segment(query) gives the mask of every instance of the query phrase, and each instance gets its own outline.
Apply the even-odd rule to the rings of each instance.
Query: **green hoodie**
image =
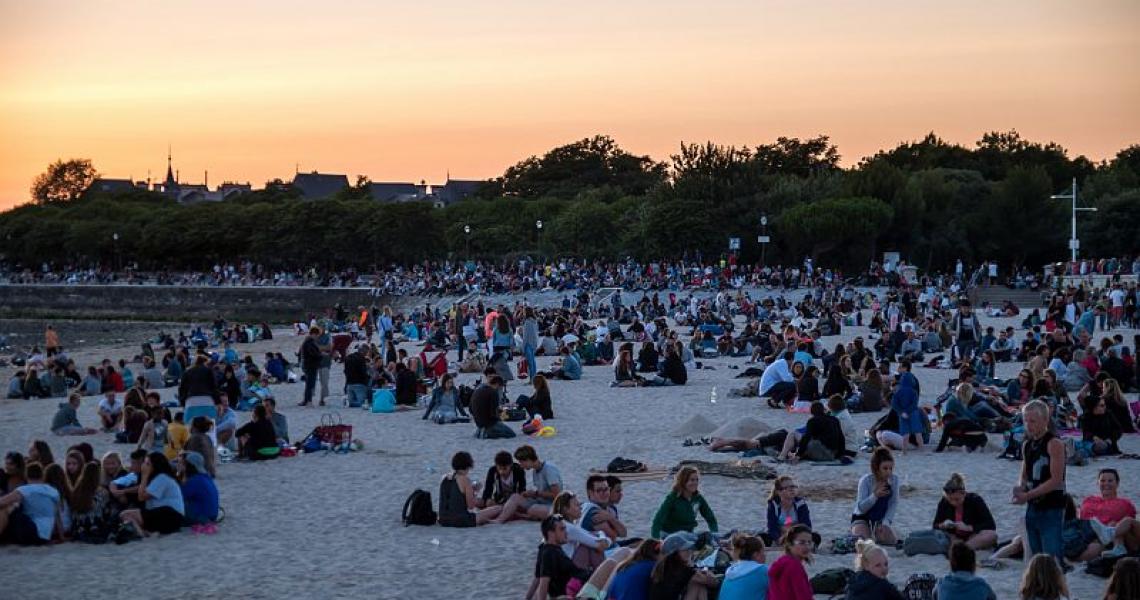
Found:
[[[666,495],[653,520],[651,530],[652,537],[662,539],[662,533],[666,534],[682,531],[692,532],[697,524],[697,512],[704,518],[711,532],[718,532],[718,526],[716,517],[706,501],[698,491],[689,501],[672,491]]]

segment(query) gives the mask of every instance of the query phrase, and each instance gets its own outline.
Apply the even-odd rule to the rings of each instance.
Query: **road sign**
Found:
[[[757,241],[757,242],[761,244],[765,244],[770,243],[770,236],[762,235],[763,236],[758,236]]]
[[[729,250],[739,250],[741,246],[741,242],[740,238],[734,237],[729,238]]]

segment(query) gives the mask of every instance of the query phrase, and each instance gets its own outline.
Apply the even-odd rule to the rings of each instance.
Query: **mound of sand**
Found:
[[[761,421],[753,417],[744,417],[731,421],[716,429],[710,436],[714,438],[739,439],[752,439],[760,435],[768,433],[772,431],[772,427]]]
[[[698,414],[691,417],[674,430],[674,436],[679,437],[705,436],[717,430],[717,425],[706,417],[702,415]]]

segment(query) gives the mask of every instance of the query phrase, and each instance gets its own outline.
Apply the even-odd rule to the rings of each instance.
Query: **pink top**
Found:
[[[1137,513],[1135,506],[1129,500],[1122,498],[1105,499],[1099,496],[1090,496],[1085,498],[1081,505],[1080,518],[1085,519],[1095,519],[1107,525],[1116,525],[1125,517],[1135,518]]]
[[[800,560],[785,553],[772,564],[768,573],[769,579],[768,600],[813,600],[813,595],[809,579],[805,568]]]

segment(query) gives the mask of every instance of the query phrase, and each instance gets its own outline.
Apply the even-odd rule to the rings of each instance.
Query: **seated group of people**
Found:
[[[5,457],[3,476],[0,480],[0,544],[39,545],[67,541],[101,544],[110,541],[122,543],[154,533],[168,534],[189,526],[200,532],[212,533],[220,515],[218,490],[213,480],[212,465],[202,453],[185,449],[171,460],[163,453],[137,449],[130,454],[129,464],[125,466],[118,452],[109,452],[96,462],[91,444],[81,443],[69,448],[62,464],[56,462],[49,444],[37,439],[26,455],[10,451]]]

